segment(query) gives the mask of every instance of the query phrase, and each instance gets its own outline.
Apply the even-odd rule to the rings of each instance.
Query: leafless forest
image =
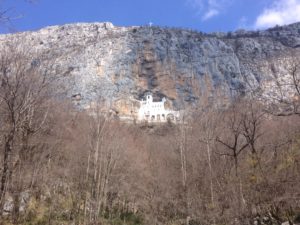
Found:
[[[143,224],[188,224],[192,225],[209,224],[280,224],[285,221],[300,223],[300,158],[299,69],[296,64],[291,71],[291,87],[295,89],[296,96],[291,100],[280,101],[285,107],[285,113],[280,112],[277,107],[268,107],[252,99],[237,99],[229,108],[220,110],[208,105],[192,112],[184,119],[184,123],[176,124],[169,123],[160,125],[146,124],[128,124],[119,122],[107,113],[101,113],[101,104],[90,112],[78,111],[55,95],[55,77],[49,75],[51,66],[42,64],[32,63],[32,58],[23,51],[8,46],[1,51],[0,62],[0,186],[0,224],[52,225],[65,224],[95,225],[100,224],[132,225]]]

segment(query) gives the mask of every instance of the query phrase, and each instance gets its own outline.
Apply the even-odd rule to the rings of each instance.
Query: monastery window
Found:
[[[157,118],[157,120],[160,121],[160,115],[158,113]]]
[[[155,120],[155,115],[152,115],[151,118],[151,120]]]

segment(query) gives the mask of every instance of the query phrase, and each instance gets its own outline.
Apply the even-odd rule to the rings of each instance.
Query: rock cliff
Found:
[[[200,106],[212,102],[221,106],[229,102],[234,96],[239,95],[259,94],[260,96],[271,97],[274,93],[274,86],[278,80],[287,76],[289,65],[300,57],[295,56],[300,49],[300,23],[293,24],[261,31],[248,31],[240,30],[235,32],[207,34],[195,31],[175,28],[149,27],[116,27],[110,23],[84,23],[47,27],[38,31],[4,35],[0,35],[0,43],[21,40],[23,45],[29,47],[35,63],[49,59],[54,60],[53,72],[60,75],[60,82],[59,86],[65,90],[65,95],[81,107],[89,108],[100,99],[107,108],[111,108],[121,115],[131,115],[138,106],[135,100],[141,99],[147,92],[151,92],[156,99],[166,98],[170,108],[181,110],[187,107]]]

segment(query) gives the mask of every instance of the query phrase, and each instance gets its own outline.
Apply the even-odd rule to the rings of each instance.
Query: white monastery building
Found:
[[[140,102],[140,107],[138,113],[138,121],[157,122],[167,122],[168,120],[173,121],[175,122],[180,120],[179,115],[180,117],[179,111],[166,110],[165,107],[166,98],[163,98],[162,101],[156,102],[153,101],[153,98],[151,94],[146,95],[146,100],[142,100],[138,102]]]

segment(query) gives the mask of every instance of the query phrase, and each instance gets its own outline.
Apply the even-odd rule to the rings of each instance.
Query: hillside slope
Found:
[[[241,30],[236,32],[207,34],[183,29],[154,27],[116,27],[109,23],[86,23],[47,27],[35,32],[27,32],[0,36],[0,43],[22,40],[22,44],[32,52],[34,63],[39,62],[43,59],[55,59],[54,72],[61,76],[60,88],[64,89],[67,97],[73,99],[76,104],[86,108],[90,107],[101,98],[107,108],[111,108],[121,115],[130,115],[138,106],[133,99],[138,100],[144,97],[146,92],[151,92],[157,100],[166,97],[170,107],[177,110],[192,106],[200,106],[212,102],[221,106],[230,101],[233,96],[254,93],[269,97],[274,94],[273,87],[277,80],[286,77],[288,67],[295,59],[294,55],[299,51],[300,43],[300,23],[270,29],[263,31],[245,31]]]

